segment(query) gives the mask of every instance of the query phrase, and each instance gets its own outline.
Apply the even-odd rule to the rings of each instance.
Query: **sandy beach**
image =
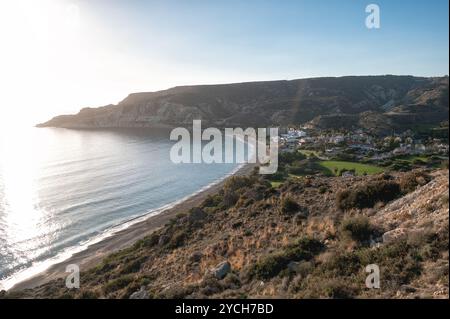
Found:
[[[224,180],[213,185],[205,190],[163,211],[157,215],[151,216],[143,221],[139,222],[128,227],[101,241],[90,246],[86,249],[73,255],[64,261],[53,265],[44,271],[35,276],[15,284],[9,291],[16,291],[39,286],[51,280],[66,276],[66,266],[70,264],[77,264],[82,272],[98,264],[105,257],[109,254],[118,250],[128,247],[137,241],[163,226],[171,219],[179,213],[184,212],[200,204],[207,196],[216,192],[222,187]],[[234,175],[245,175],[251,172],[255,164],[248,164],[237,170]]]

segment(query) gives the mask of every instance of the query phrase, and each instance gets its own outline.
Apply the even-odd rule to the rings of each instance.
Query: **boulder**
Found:
[[[130,295],[129,299],[147,299],[150,297],[145,289],[146,288],[142,286],[139,290],[135,292]]]
[[[417,291],[417,289],[411,286],[406,285],[402,285],[400,288],[401,293],[402,292],[409,293],[413,293]]]
[[[404,239],[407,237],[407,233],[405,229],[406,228],[398,228],[391,230],[384,233],[382,236],[383,243],[388,243],[399,240]]]
[[[211,272],[214,276],[215,278],[219,279],[223,279],[231,270],[231,265],[228,261],[224,261],[211,270]]]
[[[200,252],[195,252],[191,254],[190,259],[191,262],[199,262],[203,256],[204,255]]]

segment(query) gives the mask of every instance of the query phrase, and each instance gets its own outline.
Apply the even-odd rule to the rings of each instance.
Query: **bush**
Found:
[[[296,161],[298,161],[306,159],[306,156],[303,154],[299,152],[284,152],[279,154],[279,162],[281,165],[290,164]]]
[[[183,299],[187,297],[188,295],[192,294],[194,288],[192,285],[184,286],[183,286],[179,284],[176,284],[169,287],[160,293],[159,290],[155,296],[156,299]]]
[[[286,214],[289,214],[297,212],[300,208],[300,207],[297,202],[295,202],[292,198],[288,197],[284,197],[281,204],[281,211]]]
[[[350,279],[344,278],[326,278],[314,277],[307,280],[299,287],[295,287],[300,293],[295,297],[302,299],[314,299],[325,298],[344,299],[348,299],[356,297],[361,289],[361,285],[357,284]]]
[[[264,258],[253,266],[250,272],[250,275],[259,279],[269,279],[275,276],[283,270],[287,265],[289,261],[282,252],[271,254]]]
[[[215,207],[219,206],[222,202],[223,201],[223,197],[218,194],[213,195],[215,196],[210,195],[204,200],[201,206],[202,207]]]
[[[168,245],[169,248],[177,248],[183,246],[187,236],[186,232],[183,230],[178,230],[172,235]]]
[[[252,266],[249,272],[250,276],[260,279],[269,279],[277,275],[286,268],[290,261],[309,260],[323,249],[323,245],[320,241],[306,237],[305,237],[275,253],[268,255]]]
[[[321,288],[322,292],[321,297],[336,299],[350,299],[355,296],[358,289],[353,286],[338,279],[329,279],[322,284]]]
[[[338,207],[342,210],[345,210],[353,208],[371,208],[378,202],[388,202],[398,197],[401,193],[400,187],[398,183],[392,181],[381,180],[373,182],[357,186],[351,189],[342,191],[338,193],[336,198]]]
[[[133,280],[133,276],[131,275],[124,275],[124,276],[114,279],[106,283],[104,287],[105,294],[106,293],[110,293],[121,289],[124,288],[130,284]]]
[[[365,248],[357,252],[362,265],[372,264],[373,263],[379,265],[380,269],[383,269],[382,281],[381,285],[387,288],[397,289],[400,285],[407,284],[421,273],[421,265],[420,263],[422,258],[419,253],[419,248],[407,243],[407,242],[403,240],[384,245],[378,249],[374,250],[369,248]]]
[[[411,170],[411,165],[408,161],[398,160],[396,162],[389,166],[390,169],[394,171],[398,171],[405,172]]]
[[[98,299],[100,297],[98,292],[97,292],[93,290],[88,290],[88,289],[86,290],[82,290],[78,296],[76,297],[79,299]]]
[[[415,165],[418,166],[425,166],[427,163],[424,161],[420,159],[415,159],[411,162]]]
[[[224,190],[233,192],[238,190],[242,188],[251,186],[254,182],[255,181],[251,178],[244,176],[233,176],[229,178],[225,181],[224,186],[223,185]]]
[[[227,208],[234,206],[238,201],[241,194],[240,189],[247,188],[254,184],[255,180],[256,179],[248,177],[242,176],[232,176],[225,181],[223,189],[223,205]]]
[[[126,274],[138,272],[140,270],[141,266],[147,259],[146,257],[141,257],[134,260],[132,260],[124,264],[120,273],[122,274]]]
[[[159,240],[159,236],[157,233],[153,233],[150,235],[145,237],[141,240],[140,240],[135,244],[135,248],[140,248],[142,247],[149,248],[153,247],[157,245]]]
[[[348,236],[352,239],[360,243],[368,242],[370,240],[371,236],[375,231],[374,227],[371,225],[368,218],[364,216],[355,217],[344,219],[341,225],[341,230],[344,234],[344,235]]]
[[[269,175],[268,174],[268,178],[272,181],[277,181],[281,182],[284,181],[287,176],[287,175],[282,168],[279,168],[277,172],[273,174]]]
[[[421,186],[427,184],[431,179],[429,175],[424,172],[420,171],[413,171],[406,174],[405,174],[401,177],[399,182],[401,191],[402,193],[406,194],[415,190],[419,185]]]
[[[358,273],[362,268],[361,261],[359,256],[353,252],[340,252],[332,255],[330,259],[320,266],[319,273],[321,273],[335,277],[339,276],[348,277],[352,276]]]

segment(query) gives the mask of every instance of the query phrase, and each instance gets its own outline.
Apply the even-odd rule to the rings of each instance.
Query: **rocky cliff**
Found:
[[[202,119],[205,124],[218,127],[235,126],[245,127],[250,126],[283,125],[309,122],[316,127],[340,127],[397,128],[409,127],[419,122],[423,124],[436,124],[448,118],[448,77],[432,78],[386,75],[388,76],[354,76],[334,78],[316,78],[282,81],[255,82],[217,85],[205,85],[176,87],[163,91],[131,94],[118,104],[95,108],[84,108],[78,114],[58,116],[37,126],[43,127],[48,126],[75,128],[122,127],[145,127],[159,125],[191,125],[193,119]]]

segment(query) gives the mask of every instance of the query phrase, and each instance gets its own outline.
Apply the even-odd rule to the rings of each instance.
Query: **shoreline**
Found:
[[[225,180],[231,176],[248,175],[256,164],[245,164],[233,173],[226,175],[216,183],[213,182],[210,186],[205,189],[194,194],[171,207],[164,209],[159,214],[146,216],[137,217],[137,219],[144,218],[146,219],[135,223],[124,229],[120,230],[105,238],[89,246],[85,249],[76,253],[64,260],[51,265],[46,269],[29,278],[19,281],[7,290],[10,292],[33,288],[40,286],[52,280],[66,276],[66,266],[70,264],[77,264],[82,272],[93,267],[102,261],[107,255],[130,246],[139,240],[164,226],[167,222],[179,213],[187,210],[198,205],[208,196],[216,192],[222,187]]]

